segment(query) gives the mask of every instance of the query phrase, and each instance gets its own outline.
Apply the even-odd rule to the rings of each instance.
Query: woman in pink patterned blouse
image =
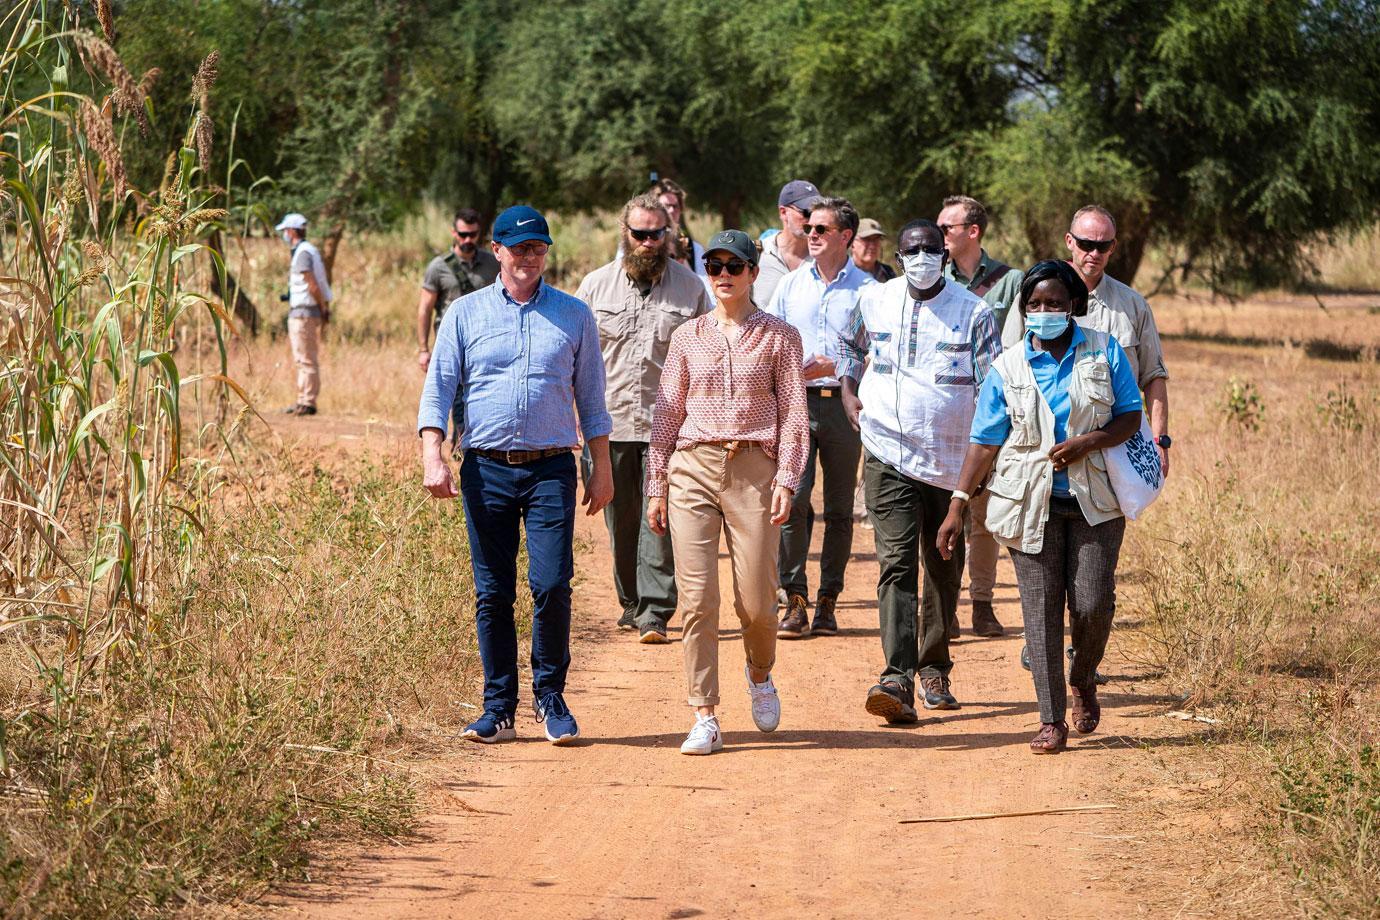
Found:
[[[648,525],[659,535],[671,531],[690,703],[697,719],[681,749],[685,754],[710,754],[724,745],[714,708],[718,705],[719,536],[722,528],[733,571],[734,608],[741,622],[747,661],[746,672],[754,722],[761,731],[773,731],[780,721],[780,703],[770,673],[775,660],[778,529],[785,520],[807,456],[808,415],[802,376],[802,344],[798,332],[784,321],[760,311],[750,297],[757,274],[757,249],[744,232],[728,229],[707,242],[704,263],[717,303],[714,311],[683,324],[673,334],[661,378],[651,434],[646,484]]]

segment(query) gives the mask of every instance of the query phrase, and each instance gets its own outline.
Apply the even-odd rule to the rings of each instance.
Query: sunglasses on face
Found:
[[[1086,239],[1070,234],[1078,248],[1086,252],[1092,252],[1105,253],[1109,251],[1115,243],[1115,239],[1105,240],[1092,240]]]
[[[746,261],[735,259],[726,262],[716,259],[705,259],[704,264],[706,272],[710,277],[717,277],[725,270],[732,276],[740,276],[749,265]]]
[[[802,228],[807,236],[813,235],[826,236],[831,232],[839,228],[821,224],[807,224]]]
[[[461,240],[468,240],[475,239],[479,236],[478,232],[471,232],[455,231],[455,236]]]
[[[897,254],[901,257],[912,257],[920,255],[922,253],[932,255],[940,255],[944,253],[945,249],[941,246],[931,246],[917,245],[903,250],[898,250]]]
[[[508,248],[513,257],[517,259],[534,258],[545,256],[549,247],[543,244],[535,244],[531,245],[521,245]]]
[[[944,224],[942,223],[937,225],[943,234],[947,235],[949,231],[958,228],[972,225],[976,222],[969,222],[968,221],[950,224]]]
[[[667,231],[666,227],[649,230],[636,229],[629,227],[628,231],[632,238],[640,242],[658,240],[662,238]]]

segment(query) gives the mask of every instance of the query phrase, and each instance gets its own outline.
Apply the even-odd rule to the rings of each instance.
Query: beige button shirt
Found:
[[[588,303],[596,318],[606,375],[606,406],[613,420],[611,441],[650,442],[655,401],[672,334],[680,325],[713,309],[704,281],[679,262],[669,262],[661,278],[645,297],[623,269],[621,260],[616,259],[585,276],[575,296]]]
[[[1142,391],[1152,380],[1169,377],[1164,364],[1161,342],[1153,315],[1146,299],[1129,286],[1105,274],[1090,296],[1087,315],[1076,320],[1080,326],[1111,334],[1125,351],[1138,386]],[[1019,309],[1012,309],[1007,317],[1002,336],[1004,347],[1009,349],[1021,341],[1025,332],[1023,317]]]

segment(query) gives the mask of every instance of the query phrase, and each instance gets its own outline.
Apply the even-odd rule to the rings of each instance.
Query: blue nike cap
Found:
[[[493,241],[508,248],[524,242],[536,240],[552,246],[547,222],[540,212],[530,206],[518,205],[507,208],[497,216],[493,225],[491,236]]]

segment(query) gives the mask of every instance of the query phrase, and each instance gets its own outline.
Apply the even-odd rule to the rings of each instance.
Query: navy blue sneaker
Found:
[[[556,691],[550,691],[534,702],[536,721],[544,724],[546,738],[554,744],[561,745],[575,740],[580,735],[576,721],[565,702],[561,693]]]
[[[516,735],[513,717],[502,712],[486,711],[478,719],[466,726],[462,733],[463,738],[488,744],[515,739]]]

